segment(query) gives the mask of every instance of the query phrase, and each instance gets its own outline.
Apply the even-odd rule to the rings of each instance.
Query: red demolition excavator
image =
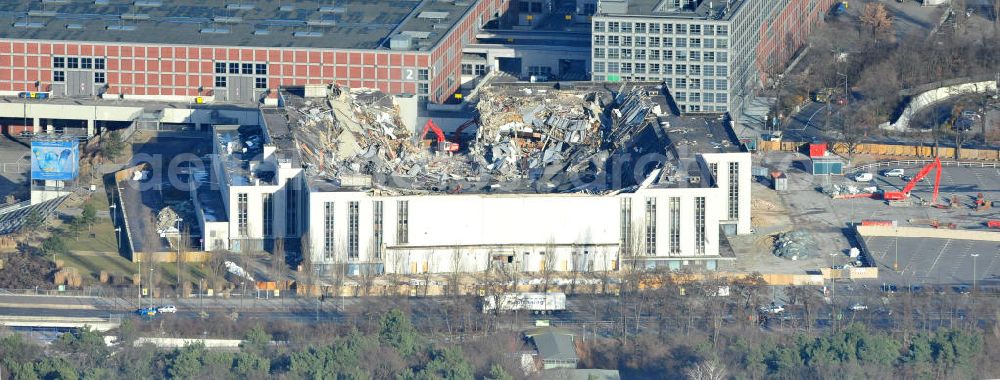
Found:
[[[939,187],[942,170],[942,165],[939,158],[935,158],[935,160],[922,168],[905,186],[901,191],[887,191],[883,193],[883,199],[889,201],[894,201],[905,200],[910,197],[910,193],[918,182],[928,175],[930,171],[936,169],[936,173],[934,181],[933,192],[931,203],[932,205],[936,204],[939,193]]]
[[[438,150],[446,152],[456,152],[460,149],[458,144],[447,141],[443,132],[431,119],[428,119],[424,127],[419,141],[423,141],[426,137],[429,131],[433,131],[437,138]]]

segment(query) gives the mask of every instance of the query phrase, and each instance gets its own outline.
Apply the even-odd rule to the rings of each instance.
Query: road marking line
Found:
[[[933,272],[933,270],[939,260],[951,242],[951,239],[947,239],[945,243],[939,253],[930,267],[928,268],[928,272]]]

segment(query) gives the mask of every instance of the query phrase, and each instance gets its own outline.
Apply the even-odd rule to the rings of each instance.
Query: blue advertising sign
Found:
[[[78,141],[32,141],[31,146],[31,175],[33,180],[72,180],[77,177],[79,170],[79,160],[80,158]]]

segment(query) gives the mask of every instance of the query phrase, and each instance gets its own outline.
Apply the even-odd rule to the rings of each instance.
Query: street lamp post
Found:
[[[973,259],[973,287],[972,291],[973,295],[975,295],[977,291],[977,279],[976,260],[979,255],[978,253],[974,253],[970,255]]]

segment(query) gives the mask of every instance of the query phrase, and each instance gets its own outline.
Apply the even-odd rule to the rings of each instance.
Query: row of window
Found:
[[[677,51],[672,50],[617,48],[593,48],[593,55],[594,59],[628,59],[641,60],[668,61],[715,62],[725,63],[728,59],[728,52]]]
[[[220,62],[215,62],[215,74],[232,74],[255,75],[267,75],[267,64],[261,63],[256,63]]]
[[[646,197],[645,202],[644,224],[645,228],[643,240],[644,246],[644,253],[651,256],[656,255],[657,239],[657,199],[653,197]],[[668,202],[668,213],[669,219],[668,230],[669,254],[674,255],[681,254],[680,243],[680,197],[669,197]],[[704,254],[706,242],[705,227],[705,197],[695,197],[695,228],[696,232],[695,247],[695,254]],[[621,235],[622,253],[629,254],[633,249],[631,241],[632,237],[631,224],[632,206],[631,199],[623,198],[621,202]]]
[[[635,36],[627,35],[622,36],[612,35],[594,35],[593,42],[594,46],[599,46],[652,47],[702,48],[715,49],[728,49],[728,39],[722,38],[717,39],[711,38],[686,38],[656,37]]]
[[[105,70],[105,58],[81,57],[74,57],[54,56],[52,63],[52,67],[56,69],[84,69]]]
[[[628,73],[670,75],[703,76],[713,76],[726,77],[728,73],[726,66],[667,64],[634,62],[594,62],[592,68],[593,73]],[[725,83],[726,79],[719,79],[715,80]]]
[[[660,34],[666,34],[720,36],[724,36],[728,35],[728,26],[724,25],[702,25],[698,24],[690,25],[686,24],[631,22],[609,21],[593,21],[593,32],[635,33]]]
[[[462,75],[468,75],[483,76],[489,72],[489,67],[485,64],[461,64],[461,71]]]
[[[676,92],[672,92],[674,99],[678,102],[691,102],[714,103],[722,103],[724,104],[728,102],[728,95],[725,93],[699,92],[690,92],[678,91]]]
[[[61,83],[66,81],[66,72],[61,70],[53,71],[53,82]],[[92,74],[93,78],[93,82],[96,84],[102,84],[106,83],[106,76],[105,72],[95,72]]]
[[[266,77],[255,77],[254,80],[254,89],[267,89],[268,87],[267,85],[268,81]],[[225,76],[216,76],[214,79],[214,86],[217,88],[224,88],[228,87],[228,78]]]

